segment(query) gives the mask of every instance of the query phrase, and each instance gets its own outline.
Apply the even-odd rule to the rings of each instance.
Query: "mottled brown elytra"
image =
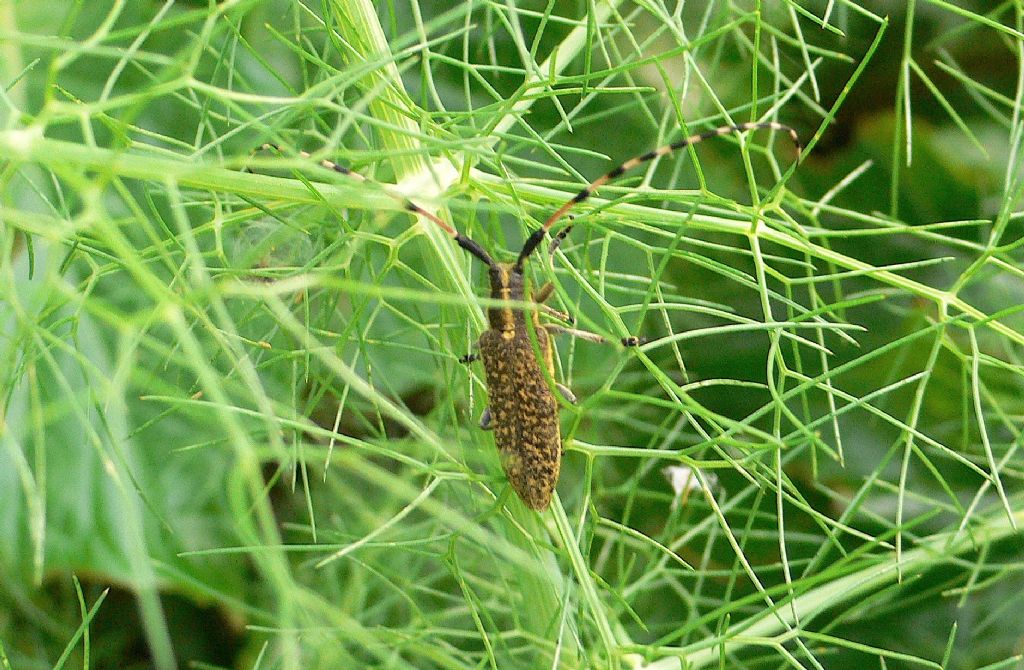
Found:
[[[539,512],[547,508],[558,480],[562,450],[559,423],[559,406],[553,391],[553,385],[568,402],[576,402],[568,388],[554,382],[552,334],[565,333],[596,342],[608,342],[602,336],[561,324],[541,323],[539,317],[541,310],[571,323],[567,316],[542,304],[553,294],[553,285],[548,283],[528,296],[539,308],[527,310],[513,305],[492,306],[488,310],[489,328],[482,333],[477,343],[478,352],[459,359],[465,364],[480,359],[484,365],[489,405],[480,419],[480,428],[493,431],[503,467],[510,484],[527,506]],[[515,263],[497,263],[479,243],[461,234],[445,221],[402,196],[395,195],[407,210],[433,222],[454,239],[457,244],[488,267],[491,298],[511,303],[527,301],[524,264],[556,222],[566,216],[573,206],[587,199],[601,186],[629,170],[655,158],[717,136],[756,129],[769,129],[787,132],[795,145],[799,161],[801,146],[796,130],[773,121],[724,126],[685,138],[631,159],[590,183],[548,217],[526,240]],[[323,166],[361,181],[366,178],[331,161],[321,161]],[[572,228],[567,225],[550,243],[553,252]],[[636,346],[641,342],[636,336],[621,339],[623,346]],[[276,150],[276,145],[263,145]]]

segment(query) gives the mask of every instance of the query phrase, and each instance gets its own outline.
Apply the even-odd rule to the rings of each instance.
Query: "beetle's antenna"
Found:
[[[481,245],[470,238],[463,235],[450,225],[439,217],[416,204],[409,199],[382,186],[384,193],[402,204],[403,208],[432,222],[453,238],[459,246],[471,254],[489,267],[495,267],[495,263],[489,254],[483,249]],[[322,159],[319,164],[323,167],[351,178],[360,182],[369,182],[367,178],[351,169],[328,160]],[[278,145],[266,143],[261,146],[261,150],[272,150],[278,153],[283,153]],[[299,155],[305,158],[312,158],[308,152],[300,151]]]
[[[609,172],[593,181],[560,207],[526,240],[517,260],[516,267],[521,270],[524,262],[537,247],[551,227],[564,216],[577,204],[586,200],[599,188],[607,182],[644,163],[686,147],[697,144],[705,140],[735,132],[742,132],[755,129],[766,129],[786,131],[796,148],[798,163],[801,155],[802,146],[797,132],[789,126],[774,122],[751,122],[742,124],[722,126],[702,133],[692,135],[676,142],[662,146],[647,153],[628,160]]]

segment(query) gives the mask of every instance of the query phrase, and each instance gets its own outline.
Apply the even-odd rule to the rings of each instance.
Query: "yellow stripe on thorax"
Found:
[[[514,329],[514,318],[511,306],[501,306],[500,316],[501,323],[500,328],[503,339],[513,339],[515,334]],[[508,271],[506,267],[501,267],[501,286],[498,292],[498,299],[506,301],[511,300],[511,292]]]

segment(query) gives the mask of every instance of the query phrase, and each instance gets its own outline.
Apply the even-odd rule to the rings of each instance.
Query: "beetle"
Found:
[[[464,364],[479,360],[483,363],[489,404],[481,416],[480,428],[493,431],[503,469],[512,487],[527,506],[541,512],[549,506],[559,475],[562,450],[559,422],[559,404],[552,389],[556,387],[567,401],[576,402],[572,392],[554,381],[554,356],[551,335],[562,332],[596,342],[609,342],[603,336],[560,324],[542,323],[539,317],[542,310],[571,322],[570,318],[543,304],[554,292],[550,282],[527,296],[524,264],[556,223],[567,215],[574,206],[586,200],[605,183],[646,162],[717,136],[757,129],[768,129],[786,132],[795,145],[799,163],[802,144],[794,128],[775,122],[752,122],[720,127],[679,140],[630,159],[590,183],[548,217],[526,240],[514,263],[496,262],[481,244],[462,234],[442,219],[402,196],[390,194],[402,202],[405,209],[436,224],[462,248],[487,267],[491,299],[504,303],[487,309],[488,329],[481,334],[476,345],[478,352],[460,358]],[[352,170],[329,161],[320,161],[323,166],[361,181],[366,179]],[[571,230],[571,225],[562,229],[552,240],[550,247],[553,252]],[[619,340],[624,347],[635,347],[642,341],[634,336]],[[536,302],[537,309],[526,309],[513,303]],[[269,144],[263,148],[279,149]]]

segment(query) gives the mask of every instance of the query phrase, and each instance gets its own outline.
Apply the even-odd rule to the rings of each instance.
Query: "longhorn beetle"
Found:
[[[511,485],[526,505],[541,512],[548,507],[559,475],[562,448],[559,428],[558,403],[548,380],[554,378],[553,350],[550,335],[562,332],[595,342],[609,342],[604,337],[564,325],[542,324],[539,318],[540,310],[571,322],[571,318],[543,304],[553,293],[553,284],[549,282],[529,296],[538,307],[528,319],[524,308],[505,305],[488,307],[489,328],[481,334],[477,343],[478,353],[461,357],[464,364],[480,359],[484,365],[489,405],[481,417],[480,427],[485,430],[493,429],[503,468]],[[788,126],[773,122],[728,125],[690,136],[628,160],[590,183],[556,210],[526,240],[515,263],[496,262],[480,244],[459,232],[439,217],[397,194],[388,193],[401,201],[405,209],[432,222],[453,238],[458,245],[488,267],[491,298],[507,303],[526,301],[524,263],[536,249],[552,227],[577,204],[586,200],[601,186],[645,162],[717,136],[756,129],[786,131],[794,144],[800,161],[801,144],[796,131]],[[367,179],[349,169],[325,159],[322,166],[361,181]],[[551,241],[551,251],[555,250],[572,228],[569,224]],[[561,384],[555,384],[567,401],[576,402],[573,394]],[[641,342],[637,336],[621,339],[623,346],[637,346]],[[264,148],[279,150],[276,145],[266,144]]]

